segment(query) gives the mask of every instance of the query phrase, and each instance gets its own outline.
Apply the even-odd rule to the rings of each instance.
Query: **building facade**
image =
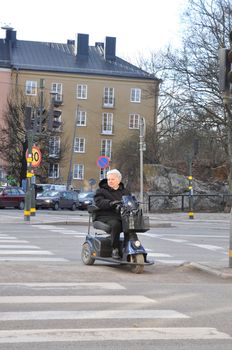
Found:
[[[139,125],[140,117],[145,118],[146,124],[154,126],[156,122],[156,115],[159,81],[153,76],[116,56],[116,38],[107,37],[104,43],[95,43],[95,46],[89,46],[89,36],[85,34],[78,34],[75,40],[68,40],[66,44],[40,42],[22,41],[16,39],[16,32],[11,28],[6,28],[6,40],[0,40],[0,66],[3,66],[1,52],[8,47],[8,62],[11,72],[11,85],[13,89],[24,93],[28,101],[33,100],[48,111],[52,102],[55,102],[55,109],[58,113],[58,119],[62,124],[49,138],[49,155],[53,160],[50,165],[48,173],[48,182],[68,184],[74,188],[87,189],[93,184],[105,176],[105,172],[114,166],[113,152],[123,139],[130,136],[137,129],[139,139]],[[101,167],[98,162],[101,156],[108,158],[109,162],[106,167]],[[65,144],[65,155],[59,160],[59,150]],[[152,90],[157,93],[148,97],[147,91]]]

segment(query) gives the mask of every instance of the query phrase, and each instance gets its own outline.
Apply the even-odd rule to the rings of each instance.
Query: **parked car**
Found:
[[[12,187],[8,186],[6,187],[0,187],[0,208],[11,207],[18,208],[22,210],[24,209],[25,197],[25,192],[19,187]]]
[[[40,196],[37,196],[36,201],[36,207],[37,209],[42,208],[51,208],[54,210],[63,209],[67,209],[76,210],[79,204],[78,195],[75,191],[62,191],[51,190],[43,192]]]
[[[46,191],[52,190],[59,191],[65,191],[66,189],[66,185],[47,184],[36,184],[37,196],[41,196],[42,193]]]
[[[94,198],[95,192],[91,191],[89,192],[81,192],[78,194],[79,204],[78,209],[82,209],[83,210],[87,209],[88,205],[90,205],[94,203]]]

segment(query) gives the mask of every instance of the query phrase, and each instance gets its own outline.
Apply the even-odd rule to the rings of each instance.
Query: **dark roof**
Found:
[[[76,55],[74,42],[70,41],[66,44],[58,43],[41,42],[16,40],[12,48],[10,47],[11,43],[3,39],[0,39],[0,67],[10,67],[13,69],[19,69],[35,71],[46,71],[64,73],[69,73],[101,75],[116,76],[131,78],[146,79],[150,79],[155,80],[154,76],[145,71],[116,56],[114,61],[110,61],[105,60],[103,47],[99,46],[89,46],[88,55]]]

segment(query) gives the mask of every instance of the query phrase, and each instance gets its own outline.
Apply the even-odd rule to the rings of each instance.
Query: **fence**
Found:
[[[153,209],[151,204],[153,196],[154,197],[166,197],[170,199],[170,200],[175,197],[181,197],[181,208],[175,208],[175,210],[179,210],[183,211],[188,210],[192,210],[194,206],[194,198],[201,197],[216,197],[221,198],[221,202],[222,207],[226,207],[224,206],[229,203],[231,206],[231,202],[230,200],[232,197],[232,193],[225,194],[225,193],[219,194],[221,193],[213,194],[192,194],[190,195],[189,193],[177,194],[165,193],[167,194],[152,194],[148,195],[148,212],[150,212],[152,208]],[[188,206],[185,206],[186,201],[185,198],[189,199],[188,200]],[[170,211],[170,208],[166,208],[169,209]]]

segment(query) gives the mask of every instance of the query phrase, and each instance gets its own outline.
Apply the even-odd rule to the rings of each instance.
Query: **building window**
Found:
[[[77,85],[77,99],[87,99],[87,85]]]
[[[74,152],[80,153],[84,153],[85,151],[85,140],[84,138],[80,138],[76,137],[75,139],[74,146]]]
[[[112,142],[112,140],[105,139],[101,141],[101,154],[102,156],[106,156],[110,158],[111,159]]]
[[[106,177],[107,172],[111,169],[108,167],[104,168],[101,168],[100,171],[100,180],[105,179],[103,178],[107,178]]]
[[[105,134],[112,134],[113,130],[113,113],[103,113],[102,116],[102,133]]]
[[[82,180],[84,179],[84,165],[82,164],[74,164],[73,171],[73,179]]]
[[[105,87],[104,89],[104,93],[103,102],[104,107],[113,107],[114,105],[114,88]]]
[[[26,81],[26,85],[25,90],[26,95],[37,95],[37,81]]]
[[[60,137],[58,136],[51,136],[49,140],[49,157],[59,157],[60,153]]]
[[[84,111],[77,109],[77,126],[82,127],[82,126],[86,126],[86,111]]]
[[[132,88],[131,91],[130,101],[132,102],[139,103],[141,102],[141,89],[137,88]]]
[[[51,164],[50,162],[49,167],[49,178],[59,178],[59,165],[58,163],[54,164]]]
[[[60,83],[52,83],[51,86],[51,93],[55,94],[55,100],[58,101],[62,101],[62,84]]]
[[[130,114],[129,117],[129,129],[139,129],[139,125],[140,115],[138,114]]]

